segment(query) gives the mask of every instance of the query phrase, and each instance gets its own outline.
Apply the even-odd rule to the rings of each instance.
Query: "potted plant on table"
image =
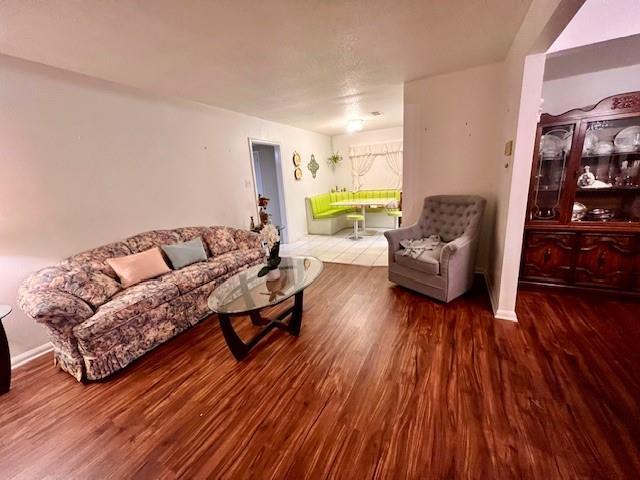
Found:
[[[281,259],[279,255],[280,239],[279,233],[276,227],[272,224],[265,224],[260,233],[261,239],[266,248],[267,254],[267,259],[266,264],[258,273],[258,277],[267,276],[268,281],[276,280],[281,276],[278,267],[281,262]]]

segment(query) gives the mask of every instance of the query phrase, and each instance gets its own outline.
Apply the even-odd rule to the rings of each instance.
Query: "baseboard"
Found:
[[[46,343],[28,351],[22,353],[11,358],[11,364],[12,368],[16,368],[21,366],[31,361],[40,356],[44,355],[52,350],[52,344],[49,342]]]
[[[477,272],[482,274],[485,280],[486,285],[488,290],[490,301],[494,316],[494,318],[508,321],[517,322],[518,320],[515,311],[511,310],[498,309],[498,302],[494,294],[494,289],[488,276],[486,271],[481,271],[477,270]]]
[[[518,322],[517,316],[515,312],[516,311],[510,310],[498,309],[498,310],[494,312],[494,317],[497,319],[505,320],[514,322]]]

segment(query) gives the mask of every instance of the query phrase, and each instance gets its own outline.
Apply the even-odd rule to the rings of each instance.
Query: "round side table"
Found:
[[[0,395],[6,393],[10,390],[11,378],[11,363],[10,354],[7,337],[2,323],[2,319],[11,313],[11,307],[7,305],[0,305]]]

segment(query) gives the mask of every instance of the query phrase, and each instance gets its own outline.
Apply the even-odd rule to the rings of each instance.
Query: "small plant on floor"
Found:
[[[342,162],[343,158],[342,157],[339,153],[333,153],[332,155],[328,157],[328,162],[329,166],[333,169]]]
[[[278,230],[273,224],[266,224],[260,233],[261,239],[267,250],[267,263],[258,273],[258,278],[271,273],[269,272],[276,271],[282,259],[279,256],[280,238]],[[280,277],[272,274],[270,274],[275,278]]]

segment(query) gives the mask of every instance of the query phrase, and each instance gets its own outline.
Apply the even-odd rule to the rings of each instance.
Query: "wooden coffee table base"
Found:
[[[299,336],[302,321],[303,303],[303,291],[299,291],[294,298],[294,305],[277,316],[276,319],[269,319],[262,317],[259,311],[254,311],[246,313],[230,314],[219,313],[218,316],[222,332],[226,342],[234,357],[238,360],[244,359],[255,345],[268,333],[275,328],[285,331],[292,335]],[[238,336],[232,325],[231,316],[251,316],[251,320],[254,325],[264,325],[263,329],[246,343]],[[289,322],[283,321],[290,316]]]

